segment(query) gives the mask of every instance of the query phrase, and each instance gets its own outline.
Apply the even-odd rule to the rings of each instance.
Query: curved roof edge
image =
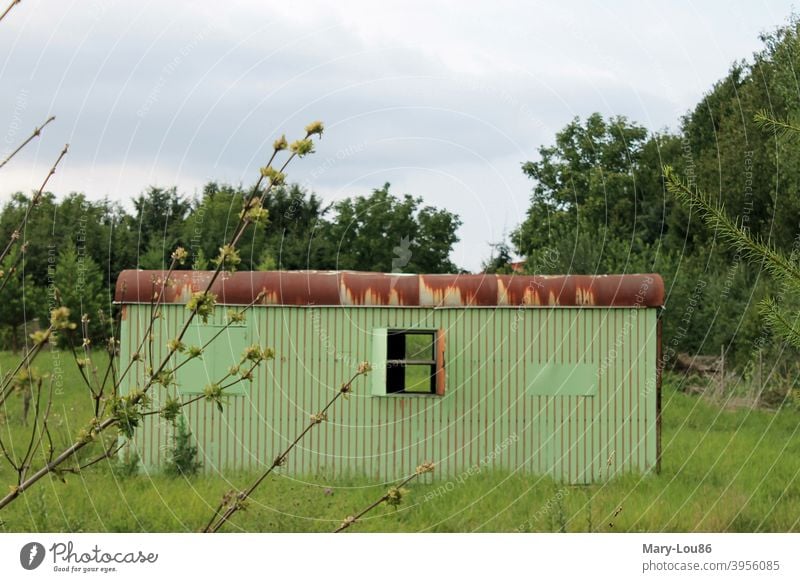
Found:
[[[567,306],[654,307],[663,306],[665,286],[659,274],[537,276],[523,275],[459,275],[441,274],[427,275],[340,271],[242,271],[219,275],[211,289],[221,304],[248,305],[263,291],[264,295],[259,304],[297,306],[418,306],[422,307],[495,306]],[[167,271],[125,270],[120,275],[116,283],[115,303],[150,303],[160,291]],[[204,291],[213,273],[209,271],[173,271],[164,293],[163,303],[185,303],[193,292]]]

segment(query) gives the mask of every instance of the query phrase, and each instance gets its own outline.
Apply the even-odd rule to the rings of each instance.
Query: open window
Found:
[[[372,395],[443,395],[445,387],[444,354],[445,341],[443,330],[427,329],[375,329],[373,335],[373,358]]]

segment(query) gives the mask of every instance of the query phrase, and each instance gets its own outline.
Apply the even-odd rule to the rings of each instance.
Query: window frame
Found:
[[[443,396],[445,392],[445,365],[444,356],[446,343],[444,330],[437,328],[377,328],[373,330],[372,361],[373,369],[371,390],[372,396],[411,397],[430,397]],[[389,370],[392,365],[397,366],[429,366],[431,370],[430,379],[431,389],[427,391],[390,390]],[[432,335],[432,359],[410,359],[393,357],[389,359],[389,347],[390,337],[400,335]],[[402,381],[405,382],[405,374]]]

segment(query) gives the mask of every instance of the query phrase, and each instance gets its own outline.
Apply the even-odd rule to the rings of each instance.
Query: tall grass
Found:
[[[482,472],[440,496],[432,494],[443,484],[441,478],[414,485],[399,507],[382,506],[360,520],[354,531],[459,532],[482,531],[704,531],[800,531],[800,440],[798,411],[727,410],[705,400],[676,390],[677,378],[667,376],[663,396],[663,463],[661,475],[629,475],[600,486],[564,486],[545,477],[509,472]],[[187,478],[153,474],[126,475],[109,460],[75,475],[53,476],[3,512],[1,531],[106,531],[119,532],[198,531],[208,517],[221,490],[256,477],[248,474],[203,475]],[[387,486],[358,476],[333,480],[321,474],[301,478],[276,475],[267,491],[256,491],[247,509],[233,516],[226,531],[329,532],[340,524],[343,517],[383,496]],[[55,399],[56,438],[70,439],[71,418],[82,418],[93,403],[72,374],[78,374],[65,365],[65,391]],[[6,405],[0,425],[4,435],[26,435],[20,417],[22,398],[13,398]],[[0,368],[15,360],[0,353]],[[48,352],[39,363],[43,369],[53,357]]]

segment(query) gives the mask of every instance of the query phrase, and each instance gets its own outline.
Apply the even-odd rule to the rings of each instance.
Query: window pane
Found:
[[[405,332],[399,331],[393,331],[388,334],[387,356],[389,360],[401,360],[405,359],[406,345],[406,336]]]
[[[433,392],[433,385],[432,383],[434,367],[429,365],[407,365],[405,368],[405,391],[417,393],[429,393]]]
[[[386,393],[396,393],[403,392],[405,388],[405,366],[401,364],[388,364],[386,370]]]
[[[434,360],[434,334],[430,333],[406,333],[405,348],[405,359],[410,360]]]

